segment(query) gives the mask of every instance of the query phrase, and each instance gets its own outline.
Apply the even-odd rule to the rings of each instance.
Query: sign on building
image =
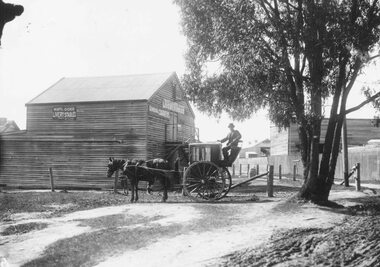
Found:
[[[182,105],[178,103],[170,101],[171,100],[164,99],[162,104],[163,108],[182,114],[186,113],[185,112],[185,107]]]
[[[76,120],[77,116],[76,107],[53,107],[52,112],[53,113],[52,118],[58,120]]]
[[[170,116],[169,112],[165,110],[159,109],[150,105],[149,107],[149,111],[159,115],[161,116],[169,119],[170,117]]]

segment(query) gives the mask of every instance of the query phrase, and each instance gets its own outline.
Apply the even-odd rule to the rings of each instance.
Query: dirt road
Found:
[[[35,230],[22,233],[3,235],[0,242],[0,259],[9,266],[156,266],[160,265],[171,266],[213,266],[219,264],[221,257],[234,251],[257,246],[267,241],[275,231],[303,227],[326,228],[342,221],[345,215],[310,204],[298,205],[286,204],[284,198],[272,198],[261,197],[258,201],[225,202],[221,203],[140,203],[106,207],[68,213],[62,216],[50,217],[41,212],[29,213],[16,213],[6,222],[1,224],[0,232],[20,228],[25,225],[34,225]],[[350,191],[333,191],[331,199],[345,205],[355,204],[355,198],[366,197],[366,193]]]

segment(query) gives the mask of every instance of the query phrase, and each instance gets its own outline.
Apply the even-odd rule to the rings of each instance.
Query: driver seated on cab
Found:
[[[224,138],[218,141],[222,143],[227,142],[226,146],[222,149],[224,160],[228,161],[229,157],[229,151],[233,149],[238,147],[238,144],[242,136],[238,130],[235,130],[235,127],[233,123],[230,123],[228,126],[229,130],[230,128],[230,133]]]

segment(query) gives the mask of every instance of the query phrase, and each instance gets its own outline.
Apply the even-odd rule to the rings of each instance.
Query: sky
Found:
[[[187,47],[186,39],[181,32],[179,8],[168,0],[16,0],[6,2],[23,5],[25,10],[23,14],[5,25],[0,52],[0,116],[13,120],[24,130],[26,122],[26,103],[63,77],[119,75],[176,71],[180,78],[185,71],[184,55]],[[243,135],[244,147],[269,138],[269,122],[265,111],[261,111],[246,122],[233,122]],[[228,133],[227,124],[233,121],[224,113],[220,118],[209,117],[195,110],[196,125],[199,129],[201,141],[214,141],[222,138]],[[370,85],[379,78],[380,64],[369,68],[358,80],[357,86]],[[372,118],[375,114],[374,110],[368,107],[349,116],[359,118]],[[355,94],[348,99],[348,106],[356,105],[363,99],[359,94]]]

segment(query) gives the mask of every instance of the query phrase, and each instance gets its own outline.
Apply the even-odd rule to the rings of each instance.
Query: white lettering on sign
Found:
[[[76,107],[53,107],[52,111],[53,113],[53,119],[62,120],[75,120],[77,117]]]
[[[163,108],[173,111],[178,113],[183,114],[185,113],[185,107],[182,105],[178,103],[170,101],[171,100],[164,99],[162,104],[163,106]]]
[[[161,109],[155,108],[157,107],[149,106],[149,111],[164,117],[169,119],[170,117],[170,116],[169,112]]]

